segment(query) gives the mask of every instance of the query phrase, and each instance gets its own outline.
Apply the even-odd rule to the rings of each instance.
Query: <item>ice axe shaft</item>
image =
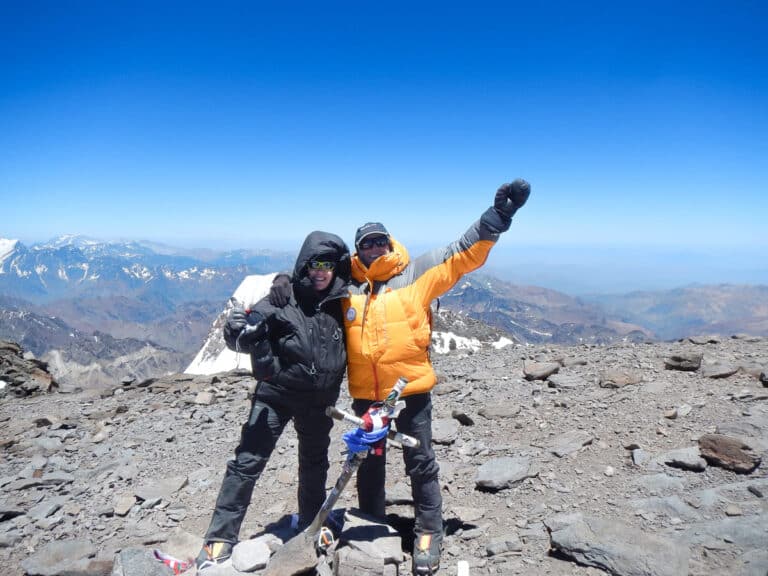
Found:
[[[306,529],[279,548],[271,558],[264,572],[264,576],[294,576],[305,572],[318,565],[318,557],[315,549],[316,541],[322,526],[338,500],[340,495],[358,468],[360,464],[367,456],[367,452],[350,453],[345,461],[340,475],[314,519]]]
[[[355,473],[361,462],[369,455],[367,451],[361,452],[350,452],[345,461],[340,475],[314,519],[306,529],[277,550],[270,560],[264,572],[264,576],[295,576],[303,573],[317,566],[318,560],[315,544],[321,528],[349,481]],[[399,397],[407,383],[407,379],[400,377],[385,400],[383,408],[387,412],[392,413]]]

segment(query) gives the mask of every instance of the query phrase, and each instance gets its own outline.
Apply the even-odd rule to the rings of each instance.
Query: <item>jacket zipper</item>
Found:
[[[375,284],[368,280],[369,289],[367,293],[361,323],[361,350],[362,348],[362,339],[365,332],[365,323],[369,306],[371,294],[372,294]],[[374,384],[374,401],[378,400],[379,396],[379,382],[376,370],[376,363],[372,361],[371,364],[371,369],[373,374]]]
[[[310,351],[315,351],[314,340],[314,328],[310,324],[309,330],[309,334],[310,338],[309,339]],[[309,374],[313,376],[317,373],[314,361],[314,354],[312,354],[312,360],[311,365],[309,370]]]
[[[376,367],[375,363],[372,362],[372,369],[374,380],[374,396],[373,400],[378,402],[379,396],[379,381],[378,376],[376,371]]]
[[[344,295],[342,291],[335,294],[327,296],[326,298],[316,304],[315,311],[318,313],[322,312],[322,306],[327,302],[342,298]],[[310,341],[310,348],[313,352],[316,348],[314,345],[314,330],[311,325],[309,329]],[[317,371],[314,360],[314,355],[311,355],[313,359],[308,373],[313,376],[317,375]]]

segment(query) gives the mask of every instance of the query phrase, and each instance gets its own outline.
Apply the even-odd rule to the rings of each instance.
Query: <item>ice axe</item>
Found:
[[[361,463],[368,455],[368,451],[349,453],[343,465],[341,474],[314,519],[306,529],[277,550],[270,560],[263,576],[292,576],[303,574],[318,565],[316,543],[322,527],[347,484]],[[400,377],[385,400],[382,407],[383,412],[394,416],[399,398],[407,383],[407,379]],[[329,406],[327,414],[337,419],[346,420],[361,425],[364,420]],[[418,440],[395,432],[390,429],[387,435],[405,446],[418,447]]]

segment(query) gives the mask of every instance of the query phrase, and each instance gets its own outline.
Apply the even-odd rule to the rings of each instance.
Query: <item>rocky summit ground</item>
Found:
[[[454,352],[433,359],[441,379],[434,392],[435,446],[441,469],[447,535],[440,574],[616,575],[766,575],[768,571],[768,339],[741,337],[704,337],[668,343],[567,347],[513,345],[499,350],[485,348],[473,354]],[[171,569],[150,556],[155,548],[183,559],[195,553],[208,523],[225,464],[234,449],[249,403],[248,375],[233,373],[211,377],[177,375],[150,382],[116,384],[111,390],[0,396],[0,564],[3,574],[80,575],[111,574],[117,576],[171,574]],[[245,542],[276,529],[295,508],[296,471],[295,434],[289,426],[258,485],[240,536]],[[369,541],[359,535],[346,535],[316,569],[318,574],[410,574],[410,539],[397,536]],[[412,524],[412,511],[399,448],[392,447],[388,459],[388,522],[406,536]],[[341,436],[347,425],[334,426],[329,489],[343,461]],[[350,485],[338,504],[349,512],[345,532],[356,523],[354,487]],[[216,574],[239,574],[233,565]]]

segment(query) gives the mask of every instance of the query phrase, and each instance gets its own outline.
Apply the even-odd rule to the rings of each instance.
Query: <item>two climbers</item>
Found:
[[[431,391],[437,380],[429,355],[431,339],[430,306],[432,301],[452,288],[462,276],[482,266],[502,233],[509,229],[513,215],[528,199],[531,187],[525,180],[519,179],[498,188],[492,206],[455,242],[411,260],[406,248],[395,239],[381,223],[370,222],[358,228],[355,238],[356,253],[351,258],[351,284],[341,302],[347,350],[349,391],[353,399],[353,410],[358,415],[364,415],[373,404],[384,400],[400,376],[410,381],[403,397],[406,406],[395,420],[397,430],[419,440],[419,447],[402,449],[406,472],[410,478],[415,511],[413,574],[433,574],[439,567],[443,529],[442,500],[438,475],[439,469],[432,446],[432,410]],[[385,517],[385,451],[371,455],[362,462],[357,474],[358,501],[361,511],[380,518]],[[271,302],[276,305],[290,304],[294,286],[287,277],[278,275],[270,293]]]

